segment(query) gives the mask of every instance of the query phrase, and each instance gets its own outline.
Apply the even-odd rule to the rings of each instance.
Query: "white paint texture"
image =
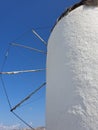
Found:
[[[46,115],[47,117],[47,130],[98,130],[98,8],[96,7],[89,7],[81,6],[70,13],[59,21],[55,27],[49,39],[48,45],[47,68],[47,109]]]

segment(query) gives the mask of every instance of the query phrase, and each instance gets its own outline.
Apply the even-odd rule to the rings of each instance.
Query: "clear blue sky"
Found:
[[[1,68],[3,62],[5,53],[7,48],[8,48],[8,44],[13,42],[33,47],[46,51],[46,47],[40,42],[40,40],[35,37],[31,31],[33,27],[47,42],[50,34],[50,31],[59,15],[68,7],[72,5],[79,0],[1,0],[0,3],[0,66]],[[35,89],[42,83],[46,80],[46,77],[45,72],[41,72],[37,73],[33,73],[14,75],[9,75],[3,76],[3,77],[7,90],[12,106],[13,106]],[[23,70],[28,69],[32,69],[45,68],[46,66],[46,56],[43,54],[38,53],[23,48],[17,47],[10,47],[10,49],[7,61],[4,68],[4,71]],[[44,88],[31,98],[31,99],[24,103],[25,105],[17,109],[16,111],[23,119],[29,123],[31,123],[33,127],[41,126],[45,126],[45,95],[46,89]],[[9,107],[5,97],[1,82],[0,80],[0,124],[3,123],[4,125],[23,124],[15,117],[9,111]]]

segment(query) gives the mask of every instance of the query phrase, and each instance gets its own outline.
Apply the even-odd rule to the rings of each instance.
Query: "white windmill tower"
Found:
[[[48,45],[47,68],[47,118],[47,130],[98,130],[98,6],[98,0],[82,0],[81,2],[76,4],[70,8],[65,12],[62,15],[58,20],[53,30],[49,39]]]

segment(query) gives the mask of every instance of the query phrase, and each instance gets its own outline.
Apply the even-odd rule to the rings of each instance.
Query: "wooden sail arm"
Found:
[[[46,70],[46,67],[45,69],[41,69],[31,70],[25,70],[17,71],[5,72],[0,72],[0,74],[5,74],[9,75],[14,74],[26,73],[33,72],[38,72]]]

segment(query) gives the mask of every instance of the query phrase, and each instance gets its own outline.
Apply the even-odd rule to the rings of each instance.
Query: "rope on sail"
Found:
[[[2,85],[6,98],[9,105],[10,109],[12,108],[11,105],[8,94],[6,88],[2,75],[0,77]],[[10,46],[8,46],[8,48],[5,54],[4,60],[1,67],[1,71],[3,71],[4,68],[8,57]]]
[[[30,128],[32,129],[30,130],[36,130],[34,128],[25,121],[17,114],[15,112],[11,111],[14,115],[26,125]]]
[[[26,125],[33,130],[36,130],[24,120],[18,115],[20,114],[16,114],[12,109],[11,103],[7,92],[6,86],[3,79],[2,75],[0,75],[1,81],[3,88],[7,101],[10,108],[11,113],[14,115]],[[10,47],[9,49],[10,46],[9,46],[6,52],[4,60],[1,67],[1,72],[2,72],[6,63],[8,57],[9,51]],[[33,94],[33,93],[34,92],[31,93],[32,95],[30,95],[28,96],[31,97]],[[38,90],[35,90],[36,93]],[[10,45],[10,44],[9,43],[9,45]],[[41,87],[42,87],[42,86],[41,85]],[[39,87],[39,89],[40,89],[40,88]]]

